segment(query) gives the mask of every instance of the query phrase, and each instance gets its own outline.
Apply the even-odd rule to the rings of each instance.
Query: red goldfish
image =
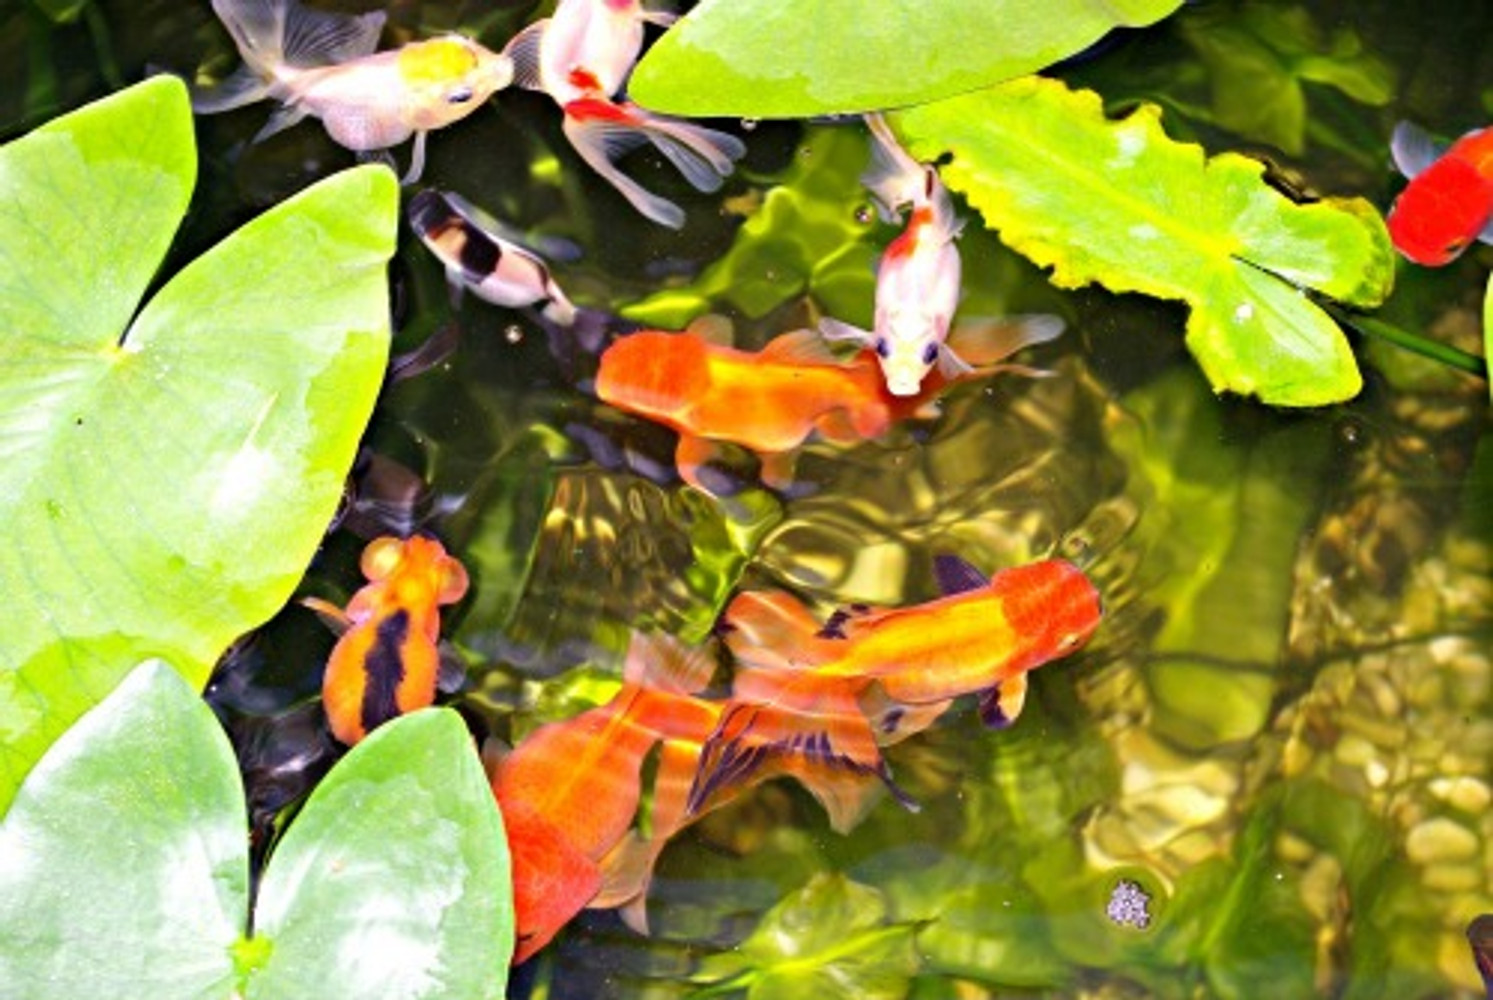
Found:
[[[1443,151],[1425,132],[1403,121],[1395,128],[1390,148],[1397,167],[1410,181],[1393,206],[1386,221],[1395,247],[1408,259],[1426,266],[1442,266],[1457,258],[1474,239],[1493,243],[1493,126],[1470,132]]]
[[[511,40],[504,52],[513,59],[517,85],[549,94],[564,110],[564,132],[579,155],[647,218],[672,228],[681,228],[685,217],[678,205],[651,193],[615,168],[613,157],[644,144],[653,144],[698,191],[716,191],[745,152],[745,146],[734,136],[666,116],[653,114],[627,101],[615,101],[642,49],[644,24],[672,25],[674,15],[644,10],[638,0],[559,0],[552,17],[534,23]]]
[[[433,704],[439,670],[439,606],[458,602],[468,589],[468,577],[464,567],[435,540],[417,536],[403,540],[387,536],[370,542],[361,556],[360,568],[369,582],[355,593],[344,610],[314,597],[302,601],[342,633],[330,656],[323,680],[323,702],[332,734],[344,744],[354,745],[375,727],[395,717]]]
[[[815,331],[802,330],[780,335],[755,354],[707,341],[694,326],[683,335],[646,330],[617,339],[603,354],[596,382],[597,395],[606,403],[665,424],[680,434],[675,457],[682,479],[703,492],[712,493],[701,481],[701,468],[717,454],[716,442],[734,443],[755,452],[762,461],[762,481],[777,489],[791,484],[795,450],[815,433],[831,441],[850,442],[880,437],[894,421],[918,413],[953,381],[1006,369],[1038,374],[1019,366],[995,363],[1027,345],[1055,337],[1063,325],[1053,317],[1033,316],[959,328],[954,332],[963,353],[980,366],[948,377],[938,372],[917,395],[902,400],[888,396],[869,351],[845,361],[836,357]]]
[[[245,64],[215,88],[193,94],[193,108],[199,113],[222,112],[273,96],[283,103],[255,138],[256,142],[295,124],[308,114],[320,118],[332,139],[356,153],[387,149],[415,136],[412,161],[404,183],[413,183],[423,171],[426,133],[464,118],[514,78],[511,59],[462,36],[453,34],[408,44],[397,50],[374,52],[386,16],[380,11],[354,17],[305,8],[294,0],[213,0],[213,8],[238,47]]]
[[[1003,570],[988,579],[955,556],[940,556],[934,565],[945,597],[905,609],[841,611],[821,627],[801,604],[786,593],[744,592],[725,611],[726,643],[739,661],[730,705],[705,746],[689,803],[691,811],[774,757],[804,757],[851,772],[878,776],[896,793],[879,747],[925,727],[961,695],[979,693],[981,718],[993,728],[1011,724],[1023,708],[1029,671],[1080,648],[1097,627],[1102,616],[1098,592],[1080,570],[1063,560],[1047,560]]]

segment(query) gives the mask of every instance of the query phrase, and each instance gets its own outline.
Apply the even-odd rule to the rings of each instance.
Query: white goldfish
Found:
[[[615,100],[641,51],[645,22],[664,26],[674,22],[674,15],[644,10],[638,0],[559,0],[553,16],[530,25],[511,40],[504,50],[514,63],[517,85],[546,93],[564,109],[563,131],[579,155],[647,218],[674,229],[683,226],[684,213],[676,204],[643,188],[617,168],[613,159],[645,143],[654,145],[697,190],[717,191],[746,149],[737,137],[667,116],[650,113],[626,100]]]
[[[875,350],[889,391],[898,397],[916,395],[925,376],[936,363],[946,379],[969,373],[972,368],[946,344],[961,288],[961,261],[955,242],[963,223],[955,216],[949,194],[932,166],[916,162],[899,144],[880,114],[865,116],[872,135],[873,164],[862,177],[885,221],[896,221],[902,205],[912,206],[906,229],[885,249],[878,265],[873,330],[867,331],[832,318],[822,319],[819,331],[830,340],[852,340]],[[1011,344],[1009,351],[1056,336],[1063,326],[1050,317],[1042,317],[1042,322],[1028,324],[1026,340]]]
[[[460,35],[452,34],[408,44],[396,50],[374,52],[386,16],[381,11],[353,17],[305,8],[293,0],[213,0],[213,8],[234,41],[245,63],[215,88],[194,93],[193,106],[198,113],[218,113],[271,97],[283,102],[254,139],[260,141],[311,115],[320,119],[331,137],[342,146],[360,153],[387,149],[414,137],[412,162],[403,182],[412,183],[423,171],[426,133],[464,118],[514,78],[510,59]]]

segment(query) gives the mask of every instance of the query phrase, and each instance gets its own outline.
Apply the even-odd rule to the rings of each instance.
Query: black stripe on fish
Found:
[[[407,610],[400,608],[378,623],[373,644],[365,659],[365,684],[361,708],[361,721],[365,732],[370,732],[379,725],[398,716],[400,712],[397,701],[397,694],[405,676],[403,649],[409,630],[409,616]]]

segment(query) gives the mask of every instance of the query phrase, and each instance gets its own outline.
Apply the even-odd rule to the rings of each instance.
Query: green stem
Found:
[[[1350,316],[1337,309],[1328,307],[1338,322],[1366,335],[1373,337],[1483,379],[1488,380],[1488,366],[1484,359],[1475,355],[1366,316]]]

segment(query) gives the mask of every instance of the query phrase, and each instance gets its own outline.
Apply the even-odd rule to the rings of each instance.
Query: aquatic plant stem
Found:
[[[1483,358],[1370,317],[1350,315],[1329,305],[1327,309],[1339,323],[1367,336],[1373,337],[1485,380],[1489,377],[1487,363]]]

